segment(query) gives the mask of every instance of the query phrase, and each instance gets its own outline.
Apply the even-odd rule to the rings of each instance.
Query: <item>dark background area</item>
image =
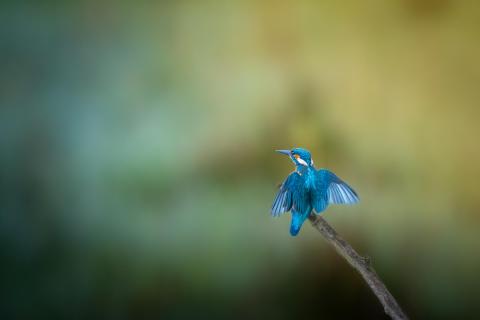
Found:
[[[40,2],[3,2],[0,6],[0,289],[0,318],[5,319],[111,319],[258,318],[387,319],[379,303],[360,278],[307,222],[297,238],[289,237],[289,214],[275,220],[268,214],[277,186],[292,169],[291,163],[273,150],[301,146],[311,150],[316,166],[329,168],[352,185],[362,198],[357,207],[335,206],[323,213],[328,222],[362,254],[370,257],[378,273],[412,319],[450,319],[473,318],[480,313],[479,159],[480,5],[473,1],[327,1],[140,2],[136,1]]]

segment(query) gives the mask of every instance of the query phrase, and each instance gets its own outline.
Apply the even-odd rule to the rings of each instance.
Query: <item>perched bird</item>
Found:
[[[301,148],[295,148],[291,150],[276,150],[278,152],[289,156],[296,166],[296,170],[290,174],[282,184],[273,202],[271,213],[274,217],[278,217],[283,213],[290,211],[292,215],[291,219],[290,234],[295,237],[300,230],[301,226],[313,210],[318,215],[327,208],[329,204],[353,204],[359,201],[358,195],[350,186],[339,178],[331,171],[324,169],[317,170],[314,166],[309,150]]]

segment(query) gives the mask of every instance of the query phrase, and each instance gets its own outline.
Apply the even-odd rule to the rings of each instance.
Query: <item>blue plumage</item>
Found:
[[[297,235],[300,230],[303,223],[308,217],[313,210],[318,215],[327,208],[329,204],[353,204],[359,201],[358,195],[350,186],[339,178],[331,171],[324,169],[317,170],[314,166],[309,151],[301,148],[296,148],[291,150],[278,150],[276,151],[289,156],[296,166],[296,170],[290,174],[282,184],[273,202],[271,212],[274,217],[280,216],[283,213],[291,211],[292,215],[290,231],[292,236]]]

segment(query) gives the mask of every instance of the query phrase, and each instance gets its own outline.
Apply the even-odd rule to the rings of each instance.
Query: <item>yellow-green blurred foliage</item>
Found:
[[[480,196],[480,125],[480,5],[474,1],[433,0],[359,1],[176,1],[158,2],[114,1],[6,3],[0,5],[0,93],[0,180],[1,311],[5,318],[188,318],[292,318],[313,313],[319,318],[383,318],[382,308],[356,273],[306,224],[297,238],[289,237],[289,214],[275,220],[268,214],[277,186],[292,169],[290,161],[272,152],[276,149],[300,146],[310,149],[318,167],[328,167],[356,188],[362,200],[358,206],[329,208],[324,216],[360,253],[370,256],[377,270],[411,318],[471,318],[480,312]]]

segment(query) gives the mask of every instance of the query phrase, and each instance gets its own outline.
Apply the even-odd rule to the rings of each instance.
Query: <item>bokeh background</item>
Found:
[[[0,12],[0,149],[0,310],[2,319],[64,319],[315,318],[327,319],[356,318],[385,319],[382,308],[362,280],[307,222],[297,238],[289,237],[289,214],[273,220],[268,213],[278,184],[293,169],[289,160],[272,152],[276,149],[302,146],[311,150],[317,166],[333,170],[357,189],[362,201],[357,207],[331,207],[323,216],[362,254],[370,256],[378,273],[412,319],[446,319],[473,318],[480,313],[480,164],[480,86],[480,3],[448,0],[326,1],[187,1],[143,2],[133,1],[37,2],[2,2]]]

